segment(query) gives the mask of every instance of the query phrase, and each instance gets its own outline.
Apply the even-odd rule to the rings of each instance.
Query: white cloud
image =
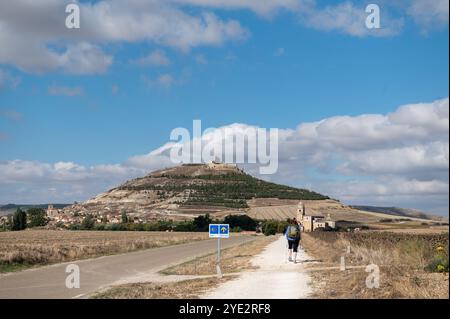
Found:
[[[407,12],[415,21],[418,25],[422,27],[424,31],[428,31],[434,29],[436,29],[448,26],[449,20],[449,0],[435,0],[431,1],[427,0],[411,0],[409,8],[408,6]]]
[[[399,34],[403,27],[403,19],[394,19],[390,17],[387,10],[381,10],[380,29],[368,29],[365,22],[368,15],[365,11],[365,6],[361,4],[356,5],[351,2],[347,1],[335,5],[331,5],[321,8],[314,6],[309,7],[300,13],[301,20],[306,26],[323,31],[336,31],[358,37],[373,36],[393,36]]]
[[[105,73],[113,61],[113,57],[103,53],[101,49],[91,44],[82,42],[75,45],[69,45],[65,53],[59,56],[59,64],[64,71],[71,74],[100,74]]]
[[[380,174],[404,174],[413,175],[416,179],[421,176],[428,177],[433,177],[437,179],[446,178],[442,175],[448,170],[449,160],[449,148],[448,143],[440,141],[406,147],[400,147],[388,149],[370,150],[352,153],[347,156],[348,161],[342,165],[338,166],[338,170],[346,174],[360,173],[373,175]]]
[[[54,86],[50,86],[48,89],[48,93],[51,95],[55,95],[70,96],[70,97],[83,95],[84,93],[83,89],[80,87],[72,87]]]
[[[245,39],[249,33],[235,20],[224,21],[211,12],[203,12],[197,15],[187,14],[168,2],[159,0],[137,1],[127,1],[115,0],[90,3],[80,3],[81,21],[81,29],[67,29],[64,24],[66,0],[45,0],[36,2],[24,0],[2,0],[0,4],[0,63],[13,65],[26,72],[45,72],[53,70],[62,70],[67,73],[82,74],[95,74],[105,72],[114,59],[103,52],[97,45],[108,43],[137,42],[150,42],[166,45],[186,51],[195,46],[208,45],[220,45],[226,41]]]
[[[54,164],[50,164],[33,161],[12,160],[14,161],[0,162],[0,171],[2,175],[2,179],[0,183],[0,201],[22,203],[63,202],[71,202],[77,200],[83,200],[92,195],[110,188],[120,183],[129,178],[140,176],[146,171],[122,165],[99,165],[91,167],[87,167],[70,162],[58,162]],[[49,193],[48,189],[54,190]]]
[[[106,72],[114,57],[102,51],[109,44],[117,44],[147,42],[162,46],[167,46],[187,52],[193,47],[204,46],[218,46],[230,41],[239,41],[248,37],[251,33],[235,19],[222,19],[212,11],[221,10],[250,10],[260,16],[271,18],[281,11],[288,11],[297,16],[302,24],[320,31],[335,31],[358,37],[373,36],[395,36],[402,30],[405,16],[409,16],[426,31],[439,27],[448,26],[448,0],[416,0],[401,2],[398,19],[392,17],[390,2],[385,2],[381,10],[381,29],[366,29],[365,24],[366,14],[364,3],[347,1],[331,5],[322,6],[320,1],[310,0],[135,0],[130,1],[114,0],[79,3],[81,10],[81,29],[67,29],[64,24],[66,16],[65,9],[68,1],[60,0],[1,0],[0,5],[0,64],[12,65],[26,72],[39,73],[53,71],[60,71],[72,74],[100,74]],[[155,58],[150,56],[140,62],[153,64]],[[160,62],[165,63],[163,58]]]
[[[146,56],[136,60],[132,62],[134,63],[143,66],[166,66],[171,64],[171,62],[163,50],[155,50]]]

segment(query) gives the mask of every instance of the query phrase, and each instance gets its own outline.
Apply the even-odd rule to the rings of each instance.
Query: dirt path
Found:
[[[304,261],[312,259],[300,249],[297,258],[298,263],[296,264],[287,261],[287,256],[286,239],[282,236],[279,239],[268,245],[262,253],[253,258],[252,264],[260,268],[254,271],[242,273],[236,280],[229,281],[221,285],[217,288],[205,294],[200,298],[211,299],[292,299],[307,298],[312,289],[309,287],[310,277],[304,270]]]

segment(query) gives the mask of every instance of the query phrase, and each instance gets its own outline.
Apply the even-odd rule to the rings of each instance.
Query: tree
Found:
[[[48,221],[45,210],[41,208],[31,208],[27,210],[27,216],[29,220],[29,226],[32,227],[36,227],[43,226],[47,225]]]
[[[15,213],[14,212],[11,228],[11,230],[17,231],[18,230],[22,230],[26,228],[27,226],[27,217],[26,213],[19,208],[18,207]]]
[[[82,229],[89,230],[93,229],[95,222],[95,221],[92,215],[88,214],[83,220],[81,225],[82,227]]]
[[[121,215],[122,224],[123,223],[127,223],[129,222],[127,214],[124,210]]]
[[[208,231],[209,224],[212,223],[212,219],[211,219],[209,214],[207,214],[203,216],[203,215],[197,217],[193,220],[194,226],[195,224],[196,231]]]
[[[228,224],[229,224],[231,229],[239,227],[243,230],[252,231],[256,230],[257,222],[250,217],[246,215],[229,215],[224,218],[224,219],[223,223]]]

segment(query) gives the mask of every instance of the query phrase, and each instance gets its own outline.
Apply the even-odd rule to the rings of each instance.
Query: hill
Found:
[[[143,177],[134,179],[95,197],[83,203],[73,205],[63,210],[67,212],[81,211],[102,214],[119,214],[124,211],[128,213],[163,218],[168,216],[172,218],[192,217],[192,214],[226,212],[242,213],[249,208],[248,201],[257,198],[274,198],[280,200],[326,200],[327,196],[305,189],[291,187],[264,181],[247,174],[235,165],[219,164],[189,164],[156,171]]]

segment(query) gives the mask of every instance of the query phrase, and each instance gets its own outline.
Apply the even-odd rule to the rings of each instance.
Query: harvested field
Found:
[[[338,233],[315,232],[303,235],[303,244],[307,252],[322,263],[310,265],[308,269],[313,275],[315,286],[315,297],[320,298],[448,298],[448,234],[411,234],[380,232]],[[380,288],[369,289],[366,285],[366,279],[368,275],[364,267],[370,264],[376,264],[380,270]],[[347,268],[344,272],[339,270],[340,259],[344,256]]]
[[[174,233],[158,232],[80,231],[25,230],[27,231],[9,232],[0,232],[0,272],[9,271],[24,265],[31,266],[62,262],[113,254],[122,253],[143,249],[152,248],[189,242],[206,239],[208,238],[208,233],[186,233],[178,232]]]
[[[371,228],[374,229],[378,229],[375,231],[384,232],[400,233],[413,234],[437,234],[448,233],[449,229],[448,226],[422,226],[424,225],[417,226],[411,225],[402,227],[398,227],[398,225],[389,225],[392,227],[382,227],[385,225],[378,225],[377,223],[376,227]]]

